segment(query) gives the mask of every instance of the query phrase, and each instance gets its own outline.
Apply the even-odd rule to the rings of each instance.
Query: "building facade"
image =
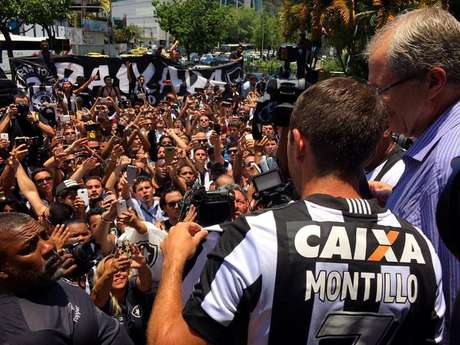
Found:
[[[126,18],[126,24],[129,25],[133,24],[139,27],[141,31],[141,39],[144,46],[148,47],[161,45],[160,44],[166,42],[167,47],[169,44],[169,34],[163,31],[160,27],[153,14],[153,6],[151,0],[112,0],[112,14],[113,18],[121,19]]]

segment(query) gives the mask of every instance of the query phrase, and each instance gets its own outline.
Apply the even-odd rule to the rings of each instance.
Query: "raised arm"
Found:
[[[37,189],[34,183],[29,177],[20,162],[17,167],[16,173],[16,177],[21,193],[24,195],[31,205],[34,211],[38,216],[42,216],[46,212],[48,211],[48,207],[44,203],[40,197]]]

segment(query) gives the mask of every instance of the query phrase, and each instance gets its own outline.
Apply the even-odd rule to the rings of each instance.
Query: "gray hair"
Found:
[[[460,83],[460,23],[448,12],[436,7],[432,7],[412,11],[401,15],[378,31],[368,44],[367,55],[371,54],[388,34],[391,34],[388,53],[390,67],[393,72],[401,78],[408,76],[417,76],[434,67],[442,67],[446,72],[448,81],[454,83]]]

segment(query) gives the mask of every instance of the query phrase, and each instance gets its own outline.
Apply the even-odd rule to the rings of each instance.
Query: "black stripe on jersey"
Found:
[[[355,214],[343,211],[343,216],[345,224],[346,223],[350,223],[361,224],[359,223],[365,224],[365,227],[368,227],[373,224],[377,224],[378,220],[378,215],[376,214],[367,215],[363,214]]]
[[[376,288],[377,284],[376,279],[372,279],[370,283],[370,292],[368,301],[363,301],[361,297],[357,300],[353,300],[350,298],[346,298],[344,302],[343,311],[364,312],[373,312],[377,313],[379,309],[380,302],[376,302]],[[352,277],[355,272],[362,273],[360,272],[380,273],[381,271],[380,265],[350,262],[348,264],[348,270]],[[359,284],[357,296],[364,296],[365,284]]]
[[[230,324],[226,327],[222,325],[210,317],[201,307],[202,299],[197,299],[195,293],[187,303],[183,311],[183,316],[189,326],[201,337],[208,343],[213,344],[247,344],[248,329],[250,314],[255,307],[259,298],[262,284],[262,279],[260,276],[253,284],[244,290],[234,318]]]
[[[307,224],[311,219],[304,202],[300,201],[290,205],[285,208],[274,210],[274,218],[276,222],[278,245],[278,252],[275,287],[273,299],[272,319],[271,320],[269,344],[282,344],[286,343],[295,344],[306,344],[314,299],[305,302],[305,273],[307,268],[315,272],[315,262],[311,259],[307,264],[291,246],[295,239],[289,237],[295,236],[296,231]],[[302,263],[299,266],[295,261]]]

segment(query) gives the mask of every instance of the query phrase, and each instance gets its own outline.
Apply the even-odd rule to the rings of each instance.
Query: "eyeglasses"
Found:
[[[43,184],[45,182],[50,182],[52,179],[52,177],[44,177],[46,178],[38,179],[35,181],[37,184]]]
[[[255,166],[255,161],[250,161],[252,162],[248,162],[244,163],[244,167],[249,168],[253,166],[254,164]]]
[[[382,87],[375,87],[376,90],[379,95],[381,95],[385,92],[396,86],[411,80],[416,78],[420,76],[418,75],[412,75],[401,79]]]
[[[67,132],[63,135],[69,135],[76,134],[76,132]]]
[[[237,152],[237,150],[229,150],[228,153],[231,154],[236,154]]]

